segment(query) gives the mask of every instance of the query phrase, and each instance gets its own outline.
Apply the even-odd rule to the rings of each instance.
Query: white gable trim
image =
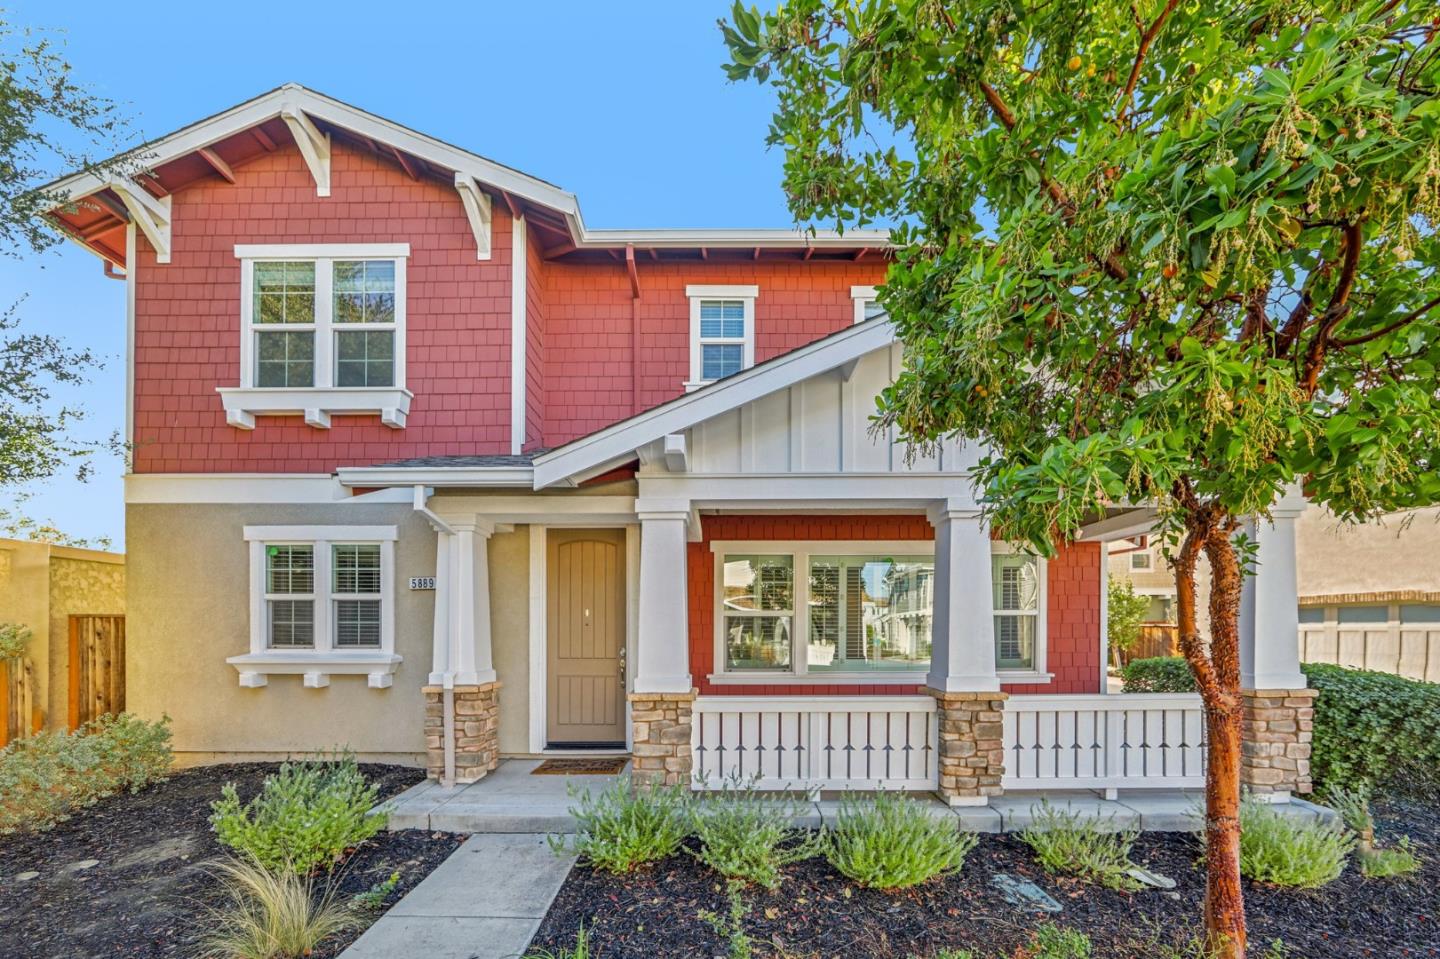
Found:
[[[812,377],[836,369],[870,352],[886,347],[895,340],[893,325],[887,320],[857,325],[695,391],[677,399],[537,457],[533,463],[535,489],[544,488],[607,465],[621,463],[645,445]]]

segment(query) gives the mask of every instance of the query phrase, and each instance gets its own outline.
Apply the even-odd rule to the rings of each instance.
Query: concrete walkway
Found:
[[[428,959],[514,959],[523,955],[573,864],[573,857],[561,858],[551,851],[543,834],[492,834],[472,836],[451,856],[363,934],[340,959],[402,959],[422,956]]]

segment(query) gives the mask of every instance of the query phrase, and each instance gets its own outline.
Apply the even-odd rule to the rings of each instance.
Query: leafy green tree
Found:
[[[1109,506],[1140,501],[1158,505],[1178,582],[1179,639],[1202,695],[1209,731],[1205,921],[1210,951],[1234,959],[1246,951],[1238,840],[1241,693],[1237,605],[1251,551],[1240,530],[1292,483],[1346,519],[1440,501],[1440,276],[1440,49],[1433,2],[1326,0],[1140,0],[1127,4],[1064,0],[785,0],[773,14],[737,7],[725,29],[732,78],[772,83],[779,99],[769,140],[785,149],[784,184],[797,219],[843,225],[895,221],[896,254],[880,297],[906,346],[903,371],[881,399],[881,419],[919,445],[953,434],[986,444],[977,475],[995,529],[1045,550]],[[1209,646],[1197,632],[1195,567],[1203,553],[1212,569]]]
[[[1107,645],[1114,654],[1129,652],[1141,638],[1141,625],[1149,605],[1149,598],[1136,593],[1132,584],[1126,580],[1110,574],[1107,584]]]
[[[51,39],[13,27],[0,10],[0,254],[13,257],[41,252],[61,237],[42,213],[66,202],[67,198],[36,187],[60,169],[95,168],[88,149],[111,151],[123,125],[114,104],[87,91],[73,80],[70,67]],[[97,445],[74,440],[69,434],[81,412],[76,408],[51,404],[54,386],[80,384],[98,361],[91,351],[71,349],[53,335],[20,331],[16,304],[0,315],[0,486],[47,478],[71,464],[83,477]]]

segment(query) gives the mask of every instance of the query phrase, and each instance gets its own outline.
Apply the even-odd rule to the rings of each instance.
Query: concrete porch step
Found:
[[[431,780],[417,785],[391,801],[391,830],[416,829],[463,833],[573,833],[576,825],[568,810],[574,803],[570,790],[599,792],[609,787],[619,776],[532,776],[539,760],[503,760],[498,768],[478,783],[446,788]],[[991,833],[1019,831],[1031,825],[1042,798],[1063,811],[1077,813],[1117,830],[1136,828],[1148,831],[1191,831],[1199,828],[1202,794],[1197,790],[1130,790],[1109,801],[1089,791],[1013,792],[993,799],[988,806],[948,806],[932,796],[921,794],[933,816],[953,817],[968,830]],[[827,793],[808,807],[798,824],[810,828],[833,824],[841,806],[838,797]],[[1333,818],[1334,811],[1297,799],[1276,807],[1292,815]]]

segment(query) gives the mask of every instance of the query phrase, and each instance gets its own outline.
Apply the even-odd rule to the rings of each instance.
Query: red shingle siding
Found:
[[[880,259],[856,262],[731,262],[657,263],[642,257],[636,263],[642,297],[633,303],[625,264],[545,264],[546,331],[545,412],[544,446],[556,446],[683,394],[683,383],[690,378],[690,323],[686,285],[757,285],[755,360],[761,362],[853,324],[854,311],[851,286],[881,284],[887,265]],[[638,342],[638,367],[633,359]]]
[[[149,244],[139,240],[136,283],[135,466],[136,472],[317,472],[411,456],[509,452],[510,221],[501,204],[495,208],[491,261],[476,261],[475,243],[456,191],[437,182],[410,180],[397,166],[337,143],[332,157],[332,196],[321,199],[297,150],[291,145],[236,168],[237,184],[204,180],[173,195],[173,246],[171,264],[157,264]],[[216,387],[239,385],[240,267],[232,248],[238,243],[409,242],[407,324],[407,387],[415,394],[406,430],[389,430],[376,416],[336,417],[330,430],[308,428],[299,417],[260,417],[253,432],[227,426]]]
[[[714,561],[710,542],[732,540],[822,541],[827,540],[915,540],[933,543],[934,530],[925,517],[910,515],[836,515],[832,516],[708,515],[703,518],[704,540],[688,545],[688,598],[690,670],[701,695],[914,695],[918,688],[912,685],[712,684],[708,678],[715,671]],[[1007,693],[1089,693],[1099,691],[1099,597],[1100,545],[1086,543],[1063,547],[1047,569],[1048,601],[1047,607],[1048,667],[1056,676],[1049,684],[1004,686]]]

